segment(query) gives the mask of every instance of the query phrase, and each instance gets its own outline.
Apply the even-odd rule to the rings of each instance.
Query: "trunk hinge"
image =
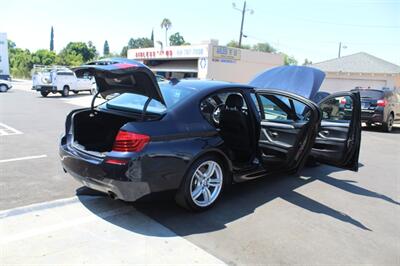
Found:
[[[94,104],[97,97],[100,93],[101,92],[97,92],[93,97],[92,101],[91,102],[91,113],[94,113]]]
[[[148,98],[145,103],[142,111],[141,121],[144,121],[145,119],[146,114],[148,106],[152,99],[153,98]]]

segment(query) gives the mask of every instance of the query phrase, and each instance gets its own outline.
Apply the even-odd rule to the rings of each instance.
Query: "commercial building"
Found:
[[[276,54],[260,52],[223,46],[218,45],[217,41],[213,40],[202,44],[182,46],[172,46],[161,48],[152,48],[132,49],[128,50],[128,58],[138,60],[149,66],[155,73],[170,78],[188,78],[211,79],[246,83],[258,73],[266,69],[285,64],[283,54]]]
[[[310,66],[320,69],[326,73],[326,78],[321,86],[321,90],[329,92],[333,92],[353,89],[356,87],[374,88],[391,87],[400,87],[400,66],[394,64],[366,53],[362,52],[313,64]]]
[[[9,66],[8,48],[7,35],[6,33],[1,33],[0,31],[0,79],[7,79],[10,77]]]

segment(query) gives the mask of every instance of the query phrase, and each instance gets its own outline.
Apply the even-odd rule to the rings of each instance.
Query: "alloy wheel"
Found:
[[[192,176],[190,186],[190,191],[191,197],[193,201],[197,206],[202,207],[206,207],[212,204],[218,197],[221,191],[223,183],[223,172],[220,165],[217,162],[209,160],[211,161],[206,161],[201,164],[197,168]]]

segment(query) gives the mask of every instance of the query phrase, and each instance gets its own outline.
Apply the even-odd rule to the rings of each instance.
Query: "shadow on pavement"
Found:
[[[71,92],[70,93],[67,97],[63,97],[60,93],[54,93],[56,94],[51,93],[46,97],[41,96],[39,92],[38,91],[37,98],[46,99],[50,99],[48,100],[55,99],[75,99],[82,98],[86,97],[91,96],[93,95],[88,92],[81,92],[77,94],[75,94]]]
[[[295,189],[314,181],[318,180],[325,183],[353,194],[380,199],[392,204],[400,205],[400,203],[386,196],[355,185],[353,181],[336,179],[329,176],[331,173],[342,170],[328,166],[321,166],[316,168],[307,168],[302,171],[302,176],[309,179],[305,179],[293,176],[280,176],[263,178],[231,186],[224,194],[220,201],[213,208],[201,213],[191,213],[177,206],[173,200],[166,200],[136,203],[132,204],[120,202],[122,206],[129,206],[133,205],[136,209],[152,218],[181,236],[217,231],[225,228],[227,224],[248,215],[252,213],[259,207],[277,198],[280,198],[297,206],[311,212],[325,215],[361,229],[372,231],[351,215],[343,213],[317,201],[296,192]],[[124,228],[136,232],[150,232],[131,227],[129,221],[136,218],[126,215],[124,219],[120,219],[108,218],[107,221]],[[95,208],[89,203],[82,201],[85,206],[94,213],[97,214],[99,210]],[[95,192],[91,192],[97,195],[104,195]]]

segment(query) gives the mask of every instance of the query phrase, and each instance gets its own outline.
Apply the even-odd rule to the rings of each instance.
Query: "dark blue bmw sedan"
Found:
[[[261,89],[257,86],[214,81],[184,80],[158,83],[151,70],[139,62],[125,59],[112,58],[91,63],[75,69],[78,75],[85,73],[95,77],[99,94],[108,100],[95,106],[95,97],[90,108],[74,110],[67,116],[65,133],[60,142],[60,156],[64,170],[84,185],[124,201],[134,201],[154,192],[174,191],[177,203],[190,210],[199,211],[212,207],[222,195],[224,188],[231,184],[282,172],[294,173],[301,170],[307,158],[357,172],[361,134],[359,93],[347,92],[330,95],[317,104],[307,98],[277,86]],[[301,83],[298,88],[319,87],[322,80]],[[350,107],[344,112],[339,105],[344,98]],[[311,68],[303,68],[302,71],[318,71]]]

